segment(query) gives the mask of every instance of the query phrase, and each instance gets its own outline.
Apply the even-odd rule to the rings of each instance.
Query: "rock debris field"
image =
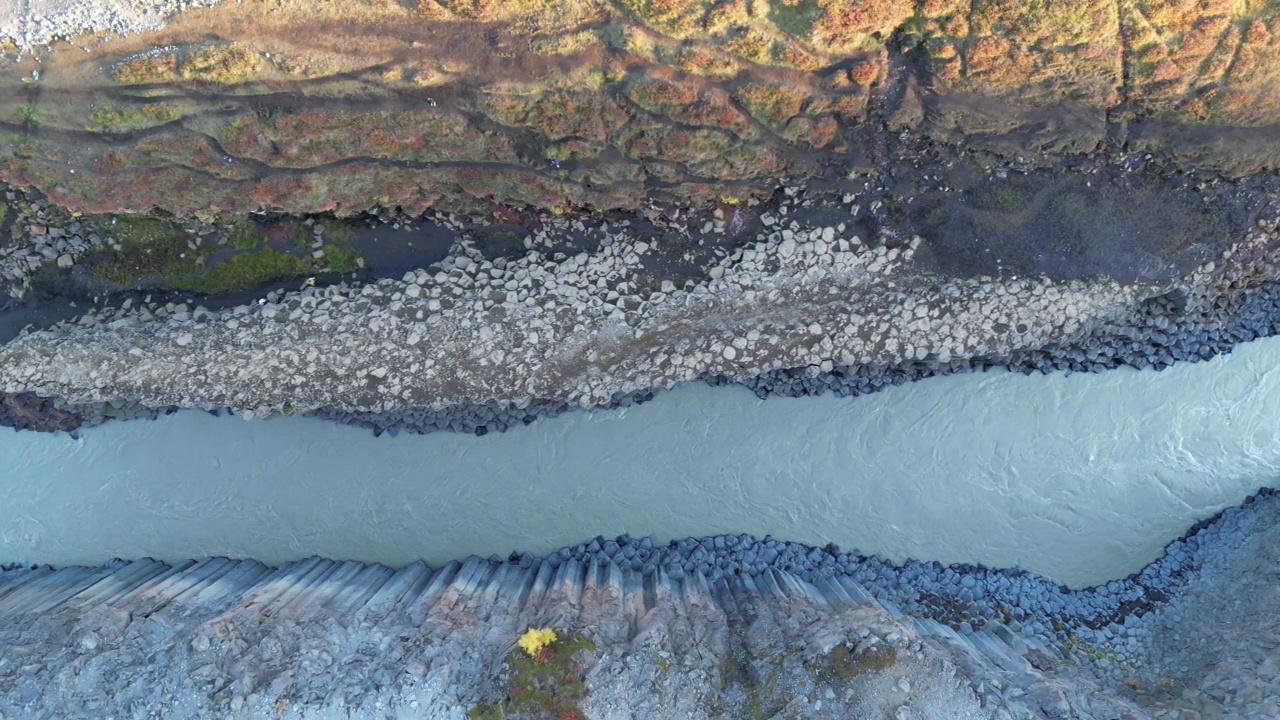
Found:
[[[1002,365],[1027,370],[1098,370],[1124,363],[1142,367],[1211,356],[1242,340],[1272,333],[1275,226],[1254,228],[1245,239],[1183,277],[1167,281],[1121,283],[1110,279],[1054,281],[1044,277],[941,277],[918,267],[912,260],[924,240],[917,236],[891,246],[869,244],[842,225],[807,226],[786,218],[785,202],[776,214],[762,214],[765,233],[680,281],[648,282],[643,263],[657,248],[624,225],[598,224],[598,250],[569,256],[554,252],[556,226],[528,237],[524,256],[488,261],[463,233],[452,257],[398,279],[270,293],[258,302],[216,311],[181,304],[156,307],[128,301],[16,339],[0,350],[0,388],[54,398],[92,421],[126,407],[230,409],[246,418],[313,411],[382,429],[496,431],[558,411],[640,402],[662,389],[693,379],[746,384],[760,394],[860,393],[918,377]],[[588,229],[575,219],[561,222],[565,233]]]
[[[21,50],[30,50],[56,40],[70,38],[83,33],[107,31],[119,34],[128,34],[162,27],[166,18],[180,11],[214,5],[220,0],[123,0],[112,2],[69,0],[7,0],[0,4],[0,38],[10,38]]]

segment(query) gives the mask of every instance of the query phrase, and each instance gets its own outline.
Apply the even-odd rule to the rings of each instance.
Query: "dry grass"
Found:
[[[801,117],[795,117],[788,121],[782,132],[783,136],[793,143],[803,143],[816,148],[826,147],[834,142],[838,135],[839,129],[839,123],[833,118],[828,116],[819,118]]]
[[[762,122],[777,131],[782,130],[790,118],[800,114],[805,101],[809,99],[811,93],[803,88],[757,83],[745,84],[735,92],[734,96],[751,114]]]
[[[719,53],[708,51],[694,47],[683,47],[672,63],[677,67],[686,72],[702,75],[721,77],[731,76],[737,73],[740,65],[730,57]]]
[[[776,65],[810,71],[817,70],[824,64],[819,58],[802,48],[799,44],[785,40],[781,40],[774,43],[772,50],[772,59]]]
[[[164,50],[157,50],[138,55],[121,62],[111,69],[111,75],[116,82],[124,84],[142,84],[168,81],[176,75],[178,64],[178,57],[176,52]]]
[[[747,121],[733,106],[727,92],[718,89],[700,90],[690,86],[656,79],[641,79],[629,88],[629,96],[641,107],[685,124],[712,127],[732,131],[738,138],[750,139],[756,135]]]
[[[772,39],[759,29],[748,27],[736,28],[734,34],[725,42],[724,46],[726,50],[745,59],[758,64],[765,64],[769,62],[772,45]]]
[[[664,34],[679,38],[687,37],[704,30],[703,22],[711,4],[703,0],[616,0],[616,4],[640,22]]]
[[[813,23],[812,36],[815,41],[830,49],[852,48],[858,45],[866,36],[875,35],[886,37],[913,14],[914,6],[910,0],[819,0],[822,15]]]
[[[833,96],[821,96],[810,99],[804,106],[804,113],[811,115],[821,115],[832,114],[847,122],[853,123],[861,119],[866,109],[867,99],[867,94],[848,94]]]
[[[1280,0],[720,0],[245,0],[179,16],[162,33],[105,40],[90,53],[55,50],[41,66],[42,101],[38,107],[0,107],[10,115],[25,111],[44,126],[111,134],[75,150],[46,138],[12,159],[0,159],[0,173],[86,205],[183,208],[366,207],[373,200],[424,207],[448,197],[565,205],[596,199],[630,202],[646,179],[662,180],[672,192],[705,192],[706,186],[687,177],[740,181],[776,175],[807,159],[800,149],[838,145],[841,123],[858,123],[865,114],[869,88],[884,79],[887,51],[875,35],[921,41],[933,91],[974,93],[1016,106],[1073,103],[1099,108],[1117,104],[1123,64],[1128,63],[1131,107],[1180,121],[1258,126],[1280,117]],[[253,117],[247,98],[284,87],[300,98],[332,98],[330,113]],[[401,160],[509,163],[510,167],[409,169],[388,166]],[[223,141],[228,152],[292,170],[264,177],[253,163],[230,162],[203,135]],[[339,111],[374,102],[419,104],[399,115]],[[95,84],[128,84],[131,98],[106,101],[91,92]],[[540,156],[583,164],[551,179],[542,173]],[[380,159],[318,170],[313,166],[359,156]],[[130,131],[163,124],[173,125],[132,138]],[[477,111],[506,127],[474,122]],[[837,63],[844,70],[819,75],[812,71]],[[96,111],[79,97],[98,97]]]
[[[262,61],[260,54],[241,43],[227,43],[193,49],[182,58],[178,67],[178,73],[185,80],[223,84],[241,82],[255,77],[261,69]]]
[[[536,38],[530,42],[530,48],[534,53],[548,55],[570,55],[582,52],[601,45],[601,40],[595,32],[589,31],[582,31],[568,34]]]
[[[1280,46],[1275,37],[1280,26],[1280,2],[1242,2],[1170,0],[1129,0],[1122,4],[1122,23],[1133,51],[1126,64],[1133,83],[1133,96],[1151,112],[1164,117],[1217,124],[1260,125],[1273,123],[1280,114],[1280,94],[1274,90],[1280,82]]]
[[[111,72],[114,81],[124,84],[137,84],[184,81],[221,84],[242,82],[257,77],[262,67],[262,56],[242,43],[216,43],[218,44],[190,46],[175,49],[163,48],[136,55],[116,64]]]
[[[312,167],[353,157],[370,157],[397,160],[426,161],[456,160],[511,161],[513,154],[506,142],[497,137],[487,136],[456,115],[447,112],[419,111],[330,111],[306,110],[295,112],[263,112],[238,118],[220,131],[221,141],[227,152],[240,157],[252,157],[270,165],[285,167]]]
[[[952,89],[1035,104],[1070,102],[1097,107],[1111,107],[1119,101],[1122,51],[1119,18],[1113,0],[975,0],[971,6],[946,0],[928,0],[917,22],[934,76]]]

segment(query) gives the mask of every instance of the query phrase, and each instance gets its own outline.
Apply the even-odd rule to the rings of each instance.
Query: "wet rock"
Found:
[[[0,426],[11,427],[21,430],[32,430],[44,432],[73,431],[82,426],[82,419],[78,414],[60,409],[55,405],[52,399],[41,397],[33,393],[20,393],[12,394],[0,393]]]

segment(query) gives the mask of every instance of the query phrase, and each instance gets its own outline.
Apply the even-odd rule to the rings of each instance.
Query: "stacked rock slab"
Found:
[[[1269,718],[1280,716],[1280,674],[1275,672],[1280,636],[1273,621],[1280,603],[1280,495],[1266,491],[1194,528],[1137,577],[1074,593],[1073,605],[1096,605],[1100,593],[1123,601],[1113,614],[1073,619],[1054,603],[997,598],[996,605],[1030,607],[1022,622],[1004,618],[1000,609],[960,609],[971,621],[951,622],[913,600],[911,566],[871,573],[764,570],[708,575],[667,562],[636,571],[607,558],[608,548],[454,562],[435,570],[417,562],[401,569],[313,558],[273,568],[251,561],[216,558],[169,565],[148,559],[93,568],[32,566],[0,568],[0,713],[8,717],[262,717],[463,717],[527,717],[511,700],[522,692],[512,668],[532,663],[515,644],[529,628],[552,628],[581,651],[566,654],[578,682],[571,709],[589,718],[650,717],[1134,718],[1138,717]],[[1059,623],[1068,633],[1030,631],[1030,625]],[[1129,665],[1122,674],[1099,650]]]
[[[587,690],[578,707],[586,717],[761,717],[762,707],[792,717],[1001,718],[1142,716],[1137,710],[1065,667],[1051,649],[1030,647],[1007,633],[955,633],[934,623],[917,623],[880,603],[846,577],[808,583],[779,570],[709,584],[698,574],[675,581],[662,572],[645,575],[605,563],[494,564],[474,558],[433,570],[420,563],[399,569],[314,558],[271,569],[254,562],[218,558],[170,566],[149,559],[97,567],[15,569],[0,574],[0,711],[7,717],[146,717],[162,710],[166,717],[254,717],[286,712],[294,717],[456,717],[510,693],[503,670],[519,636],[529,627],[552,627],[565,636],[579,632],[595,645],[580,658]]]

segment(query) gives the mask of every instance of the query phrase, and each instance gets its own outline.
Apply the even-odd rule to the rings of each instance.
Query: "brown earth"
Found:
[[[162,211],[203,217],[266,209],[351,214],[376,206],[480,212],[497,205],[545,208],[635,208],[652,199],[703,204],[763,194],[781,177],[806,175],[862,156],[906,127],[939,140],[963,142],[1035,164],[1108,146],[1160,152],[1188,166],[1242,175],[1280,166],[1280,126],[1270,124],[1280,109],[1280,2],[1041,0],[834,3],[829,0],[617,0],[440,0],[247,0],[179,14],[165,29],[131,36],[85,36],[21,58],[10,56],[0,77],[0,180],[36,187],[62,206],[82,212]]]

